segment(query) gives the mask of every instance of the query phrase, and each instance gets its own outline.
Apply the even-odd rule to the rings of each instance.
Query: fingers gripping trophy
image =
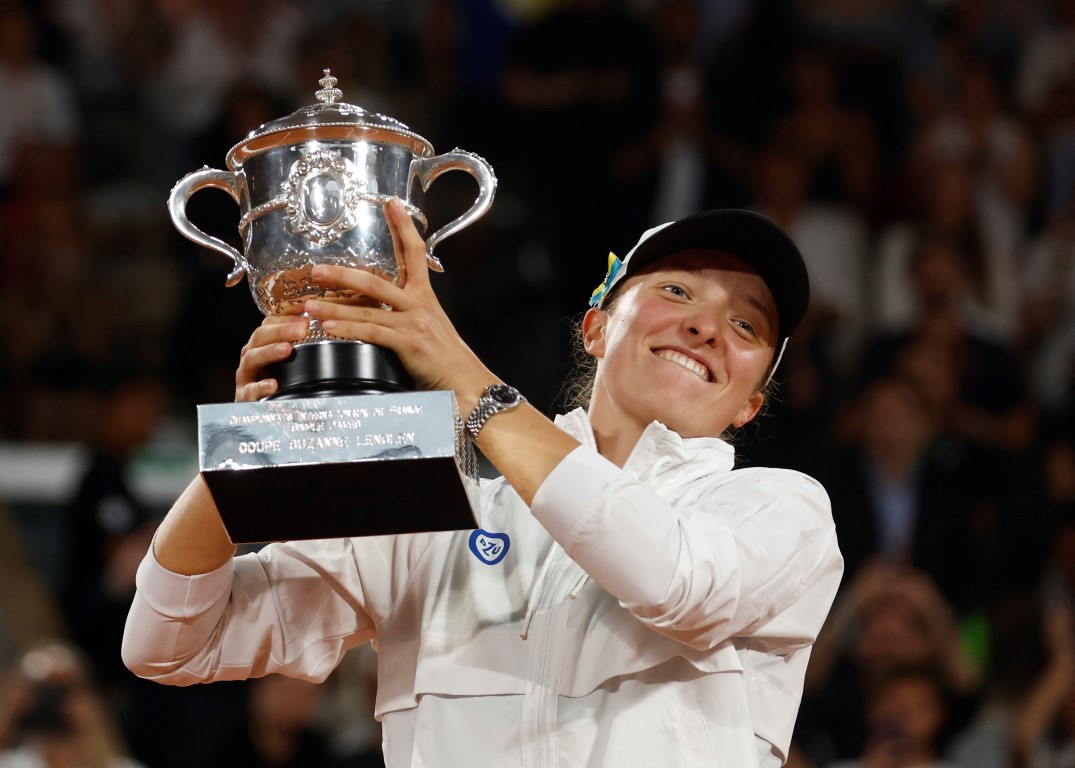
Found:
[[[414,391],[412,381],[393,352],[365,342],[333,338],[312,318],[307,333],[288,359],[264,370],[280,384],[274,397],[260,402],[199,405],[199,466],[234,543],[472,528],[477,464],[464,437],[452,391]],[[423,231],[430,226],[421,206],[431,185],[444,171],[463,170],[477,180],[478,194],[470,209],[426,238],[426,256],[431,269],[443,271],[434,246],[482,216],[492,204],[497,179],[483,158],[458,149],[437,156],[429,142],[395,119],[344,102],[336,79],[325,69],[314,104],[258,127],[226,154],[227,171],[205,167],[182,178],[172,190],[168,205],[173,224],[189,240],[228,256],[233,266],[225,284],[235,286],[247,275],[253,299],[264,315],[298,313],[308,298],[359,304],[372,300],[319,282],[311,276],[314,265],[329,264],[366,270],[402,287],[407,272],[397,256],[383,208],[395,196]],[[190,196],[205,188],[223,189],[237,202],[243,252],[195,227],[185,215]]]

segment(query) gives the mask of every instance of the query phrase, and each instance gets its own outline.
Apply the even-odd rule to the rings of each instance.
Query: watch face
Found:
[[[518,393],[514,388],[506,384],[498,384],[490,386],[488,393],[491,399],[503,405],[509,405],[514,403],[518,398]]]

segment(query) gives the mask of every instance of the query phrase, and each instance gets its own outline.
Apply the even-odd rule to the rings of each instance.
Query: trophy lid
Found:
[[[435,153],[431,144],[400,121],[386,115],[370,112],[359,106],[342,102],[342,91],[336,87],[337,79],[325,68],[324,75],[318,82],[322,88],[315,93],[317,103],[303,107],[291,114],[265,123],[250,133],[228,152],[226,160],[230,170],[238,171],[247,159],[278,146],[328,140],[384,142],[406,145],[416,156],[429,157]]]

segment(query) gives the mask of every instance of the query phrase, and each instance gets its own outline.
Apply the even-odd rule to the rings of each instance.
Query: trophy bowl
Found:
[[[277,394],[265,401],[198,405],[199,467],[233,543],[473,529],[478,467],[451,391],[418,392],[394,352],[365,342],[333,338],[312,318],[305,338],[295,344],[291,357],[264,370],[279,383]],[[437,156],[429,142],[395,119],[343,102],[332,73],[325,69],[314,104],[258,127],[226,154],[227,171],[205,167],[184,177],[173,188],[167,205],[174,225],[184,237],[231,258],[233,267],[225,282],[231,287],[247,276],[254,300],[264,315],[297,313],[308,298],[357,303],[374,300],[319,284],[312,276],[313,265],[328,264],[363,269],[401,286],[406,282],[405,266],[397,261],[383,206],[397,196],[423,233],[429,228],[422,206],[431,183],[443,172],[462,169],[476,179],[479,193],[468,210],[426,237],[426,256],[432,270],[443,270],[433,251],[437,243],[481,217],[492,204],[496,181],[489,164],[477,155],[457,149]],[[198,229],[187,219],[186,206],[193,193],[206,188],[224,189],[238,205],[242,251]]]
[[[225,283],[235,286],[246,274],[254,300],[264,315],[294,313],[307,298],[356,303],[370,300],[318,284],[310,275],[313,265],[329,264],[363,269],[401,286],[406,282],[405,268],[397,262],[383,207],[393,196],[398,197],[423,233],[429,226],[422,208],[427,190],[439,175],[449,170],[464,170],[478,182],[478,195],[468,210],[426,237],[427,259],[432,270],[444,270],[433,252],[436,244],[481,217],[491,206],[497,182],[490,165],[478,155],[458,149],[437,156],[430,143],[396,119],[341,102],[342,94],[329,70],[324,70],[314,104],[256,128],[226,154],[227,171],[205,167],[186,176],[173,187],[167,206],[176,229],[188,239],[230,257],[233,267]],[[279,381],[278,398],[399,391],[411,388],[410,379],[392,352],[361,342],[333,339],[313,320],[308,333],[290,359],[265,371]],[[186,218],[186,205],[193,194],[204,188],[224,189],[239,205],[239,228],[243,251],[203,232]]]

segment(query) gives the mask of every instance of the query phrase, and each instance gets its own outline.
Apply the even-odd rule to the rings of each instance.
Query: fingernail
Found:
[[[337,322],[332,320],[324,320],[321,324],[324,329],[330,331],[337,327]]]
[[[326,267],[323,265],[318,264],[311,267],[311,276],[315,278],[320,278],[326,276],[328,271]]]
[[[281,355],[287,354],[290,351],[291,347],[290,343],[286,342],[282,342],[275,345],[275,350],[276,354]]]
[[[321,305],[318,301],[314,300],[308,300],[305,304],[304,308],[307,313],[317,312],[321,309]]]

